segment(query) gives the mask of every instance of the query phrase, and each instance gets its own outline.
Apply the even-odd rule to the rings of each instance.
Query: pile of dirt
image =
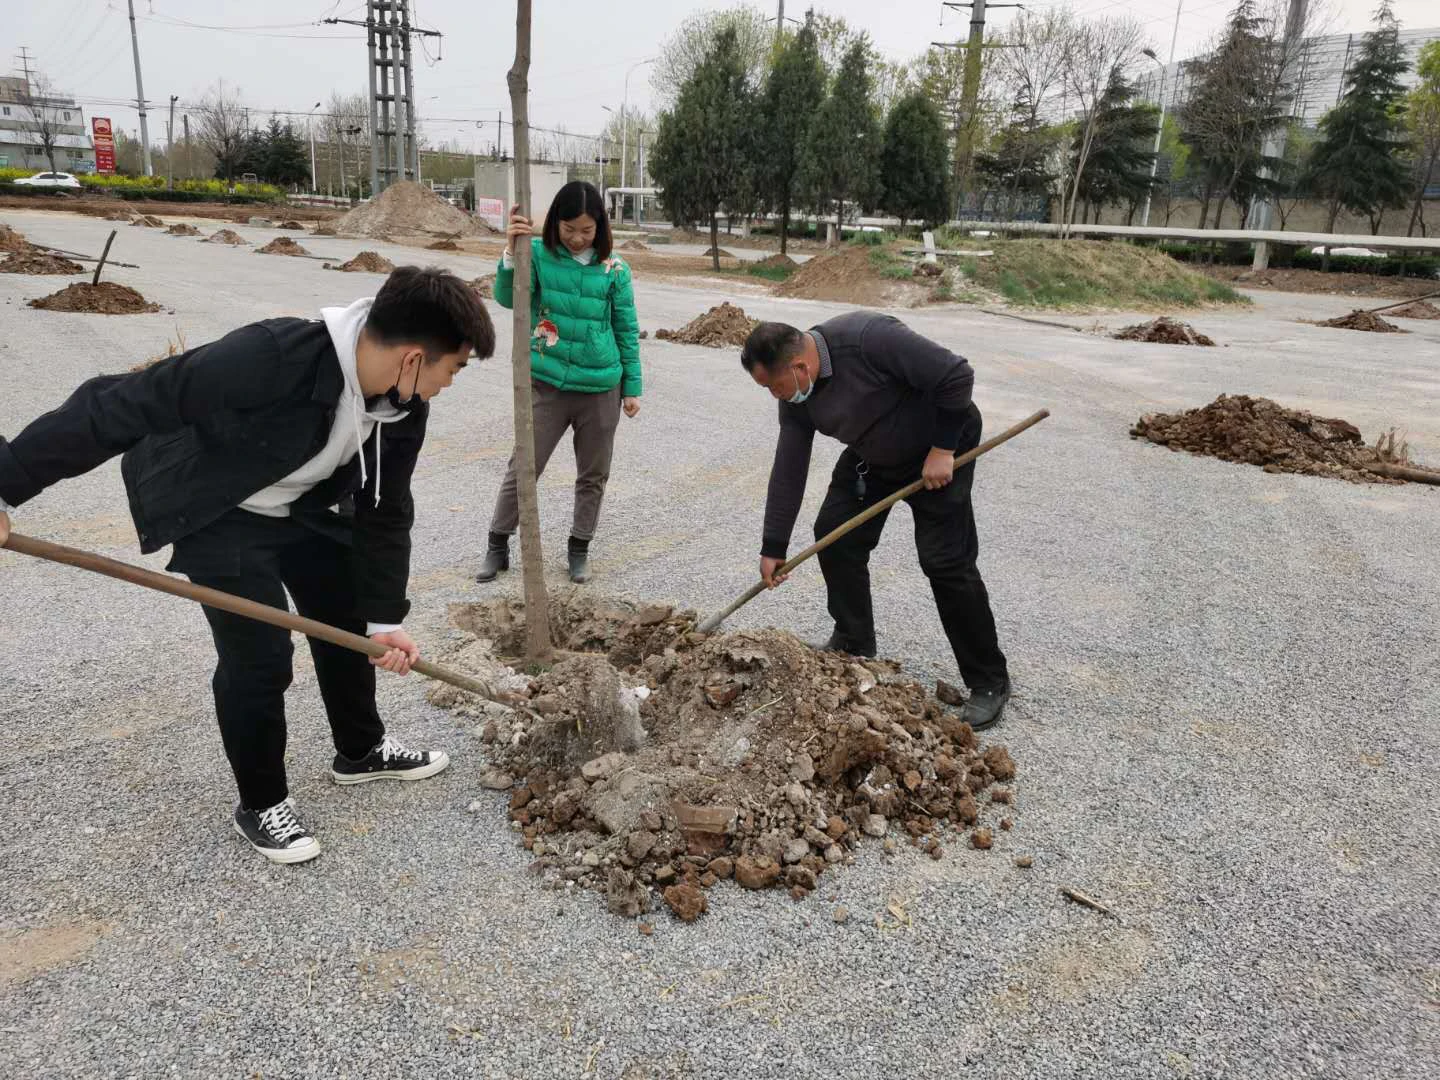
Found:
[[[46,297],[29,301],[29,306],[44,310],[66,312],[82,312],[108,314],[127,314],[156,312],[160,310],[160,305],[148,303],[140,293],[126,286],[111,282],[102,282],[97,285],[85,282],[72,284],[59,292]]]
[[[30,250],[32,246],[22,234],[7,225],[0,223],[0,252],[22,252]]]
[[[776,253],[751,265],[755,268],[775,268],[794,269],[802,265],[785,254]]]
[[[363,251],[344,263],[338,264],[325,263],[324,267],[328,269],[349,272],[390,273],[395,270],[395,265],[389,260],[375,252],[369,251]]]
[[[657,339],[683,344],[701,345],[711,347],[743,346],[750,333],[758,323],[737,306],[722,302],[677,331],[665,329],[656,330]]]
[[[199,236],[201,231],[193,225],[172,225],[164,231],[171,236]]]
[[[103,215],[103,220],[114,222],[132,222],[135,215],[130,210],[112,210]]]
[[[278,255],[301,256],[308,256],[310,253],[294,240],[288,237],[278,237],[257,250],[257,253]]]
[[[489,225],[454,206],[428,188],[409,180],[390,185],[379,196],[349,212],[336,223],[336,234],[342,237],[383,239],[391,235],[424,235],[458,237],[491,235],[496,232]]]
[[[489,273],[472,280],[470,284],[482,298],[493,298],[493,288],[496,275],[493,273]]]
[[[773,291],[780,296],[848,303],[864,306],[883,306],[894,302],[899,289],[918,294],[921,287],[905,282],[888,280],[881,277],[872,253],[880,249],[857,245],[846,245],[838,251],[815,256],[802,265]]]
[[[305,226],[299,222],[294,220],[286,220],[280,222],[275,226],[277,229],[303,231]]]
[[[816,652],[788,632],[768,630],[699,635],[695,614],[587,596],[552,601],[552,624],[562,652],[554,666],[532,681],[515,674],[495,657],[517,653],[523,646],[524,608],[518,599],[451,607],[454,624],[474,636],[444,661],[529,699],[515,710],[439,684],[428,691],[432,701],[477,719],[493,765],[481,778],[485,787],[510,793],[510,819],[556,888],[580,887],[604,894],[611,912],[640,915],[660,896],[678,917],[690,922],[709,907],[704,891],[731,877],[745,889],[787,888],[796,900],[810,894],[827,868],[851,861],[864,836],[883,840],[888,851],[902,838],[939,860],[949,842],[990,848],[995,833],[979,819],[1008,813],[1012,792],[991,785],[1012,779],[1016,768],[1004,746],[980,747],[972,730],[892,662]]]
[[[132,226],[140,227],[165,228],[165,223],[161,219],[152,215],[137,215],[130,219]]]
[[[337,236],[336,225],[331,222],[323,222],[315,227],[313,235],[317,236],[332,237]]]
[[[1318,417],[1308,412],[1286,408],[1271,400],[1243,395],[1222,395],[1207,406],[1177,414],[1146,414],[1132,427],[1130,434],[1170,448],[1263,467],[1264,471],[1335,477],[1355,482],[1399,483],[1403,478],[1389,470],[1396,467],[1423,474],[1433,472],[1411,462],[1404,444],[1397,449],[1392,431],[1388,445],[1383,435],[1374,447],[1367,446],[1359,429],[1343,419]]]
[[[648,252],[652,250],[650,246],[636,238],[631,238],[620,246],[620,250],[626,251],[643,252]]]
[[[222,227],[203,242],[237,246],[246,245],[250,243],[232,230]]]
[[[704,257],[735,258],[733,254],[722,248],[719,249],[712,247],[703,252]]]
[[[85,269],[81,264],[66,258],[35,249],[11,253],[0,265],[0,273],[8,273],[42,275],[70,275],[84,273]]]
[[[1424,300],[1419,300],[1391,310],[1387,313],[1393,317],[1428,320],[1440,319],[1440,308]]]
[[[1114,339],[1120,340],[1181,345],[1215,346],[1215,341],[1206,335],[1195,330],[1190,324],[1162,316],[1150,322],[1127,327],[1111,335]]]
[[[431,243],[427,247],[428,250],[442,251],[457,251],[461,249],[454,239],[445,238]]]
[[[1366,310],[1356,309],[1348,315],[1318,322],[1318,326],[1348,329],[1370,332],[1393,333],[1409,333],[1383,318]]]

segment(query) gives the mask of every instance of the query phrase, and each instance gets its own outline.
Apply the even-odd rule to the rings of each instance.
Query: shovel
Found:
[[[372,657],[382,657],[389,649],[365,637],[277,608],[85,551],[37,539],[12,532],[2,547],[6,550],[76,567],[173,595],[321,640]],[[518,696],[425,660],[412,663],[412,671],[468,691],[486,699],[514,706],[521,700]]]
[[[786,574],[857,527],[888,509],[897,502],[914,494],[923,487],[924,479],[917,479],[839,526],[778,568],[776,574]],[[1041,409],[998,435],[953,459],[953,469],[958,469],[1038,423],[1050,415],[1048,409]],[[696,629],[702,633],[712,632],[728,617],[767,588],[762,579],[752,586],[726,608],[702,621]]]

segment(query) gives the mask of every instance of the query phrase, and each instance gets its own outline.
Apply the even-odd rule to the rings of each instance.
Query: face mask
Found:
[[[804,403],[811,395],[816,385],[809,380],[808,371],[806,375],[808,386],[804,391],[800,390],[798,384],[798,377],[796,384],[796,391],[787,399],[789,403],[798,405]]]
[[[397,372],[397,383],[386,391],[385,396],[391,406],[402,413],[411,413],[424,404],[418,393],[418,382],[422,361],[417,364],[415,379],[411,393],[407,399],[402,401],[399,395],[399,372]],[[402,359],[401,371],[403,372],[403,363]]]

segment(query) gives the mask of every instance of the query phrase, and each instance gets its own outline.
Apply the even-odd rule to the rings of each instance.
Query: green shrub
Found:
[[[887,240],[885,232],[861,231],[850,235],[848,242],[859,246],[878,247],[883,246]]]

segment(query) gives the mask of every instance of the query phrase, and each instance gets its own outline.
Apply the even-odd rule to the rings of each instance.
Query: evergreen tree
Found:
[[[1375,233],[1385,209],[1403,207],[1410,189],[1409,172],[1404,157],[1404,87],[1400,79],[1409,68],[1389,1],[1384,0],[1376,16],[1375,27],[1365,35],[1356,62],[1350,70],[1343,99],[1320,120],[1320,137],[1311,154],[1307,176],[1311,190],[1330,204],[1326,231],[1332,231],[1341,208],[1368,217]]]
[[[838,242],[846,205],[872,206],[879,193],[879,158],[883,136],[872,98],[872,87],[868,70],[869,46],[864,37],[853,42],[844,55],[829,94],[817,112],[807,138],[801,173],[801,186],[817,214],[823,216],[833,208],[836,218]]]
[[[299,136],[289,121],[282,125],[277,118],[272,116],[264,136],[263,170],[256,170],[266,182],[282,186],[296,185],[307,186],[310,179],[310,164],[308,144]]]
[[[1016,213],[1021,204],[1041,199],[1050,194],[1058,177],[1054,166],[1057,151],[1065,137],[1066,126],[1045,124],[1022,92],[1011,108],[1012,120],[995,135],[988,148],[976,156],[976,169],[987,187],[1001,196],[1000,204],[994,211],[1005,217]]]
[[[949,213],[949,150],[943,119],[932,101],[924,93],[915,93],[901,99],[891,111],[886,123],[881,166],[882,204],[888,213],[900,218],[902,227],[908,220],[934,224],[947,220]]]
[[[677,225],[709,220],[712,248],[718,249],[718,214],[725,204],[742,197],[752,150],[754,102],[746,82],[746,70],[735,32],[728,28],[717,35],[712,47],[680,88],[674,108],[661,115],[650,164],[651,173],[662,192],[661,201]],[[713,266],[719,270],[718,253]]]
[[[755,142],[757,158],[755,168],[759,191],[764,204],[780,215],[781,253],[787,252],[789,222],[796,195],[797,182],[811,122],[825,99],[826,79],[812,20],[808,20],[798,33],[786,39],[778,51],[759,104],[759,128]]]
[[[1136,92],[1118,72],[1113,75],[1097,107],[1096,123],[1086,169],[1079,183],[1079,197],[1095,209],[1097,218],[1101,209],[1108,204],[1137,204],[1149,190],[1153,143],[1158,117],[1158,108],[1147,104],[1135,105]],[[1072,153],[1079,155],[1078,135]]]

